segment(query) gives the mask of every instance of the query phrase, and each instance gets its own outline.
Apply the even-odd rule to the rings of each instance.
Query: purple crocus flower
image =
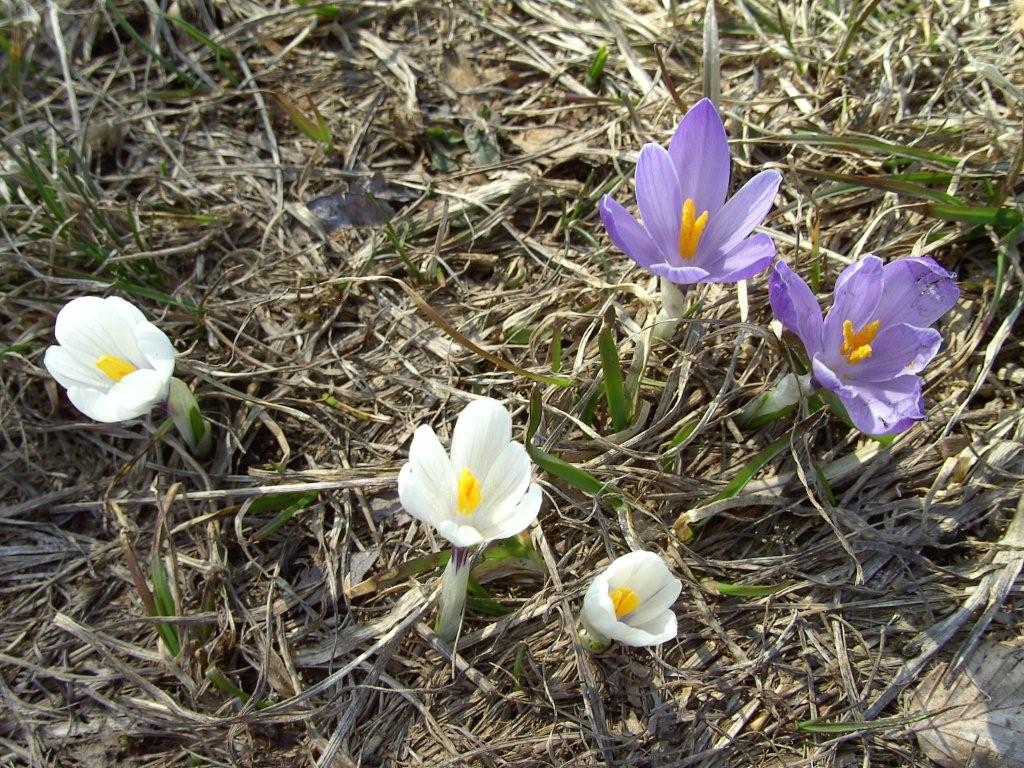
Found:
[[[611,240],[631,259],[652,273],[677,284],[713,282],[726,283],[747,279],[767,268],[776,253],[774,243],[767,234],[750,234],[766,217],[780,184],[781,174],[775,170],[763,170],[746,183],[730,200],[726,201],[730,175],[730,157],[724,125],[712,101],[703,98],[686,113],[672,137],[667,151],[657,143],[642,146],[635,171],[635,188],[642,224],[636,221],[621,204],[605,194],[599,202],[600,215]]]
[[[920,372],[938,351],[942,336],[931,326],[954,305],[960,293],[952,275],[928,257],[907,257],[884,265],[877,256],[867,255],[844,269],[836,281],[831,308],[822,320],[821,309],[808,284],[783,262],[777,262],[769,281],[769,298],[775,317],[804,344],[815,383],[835,393],[858,430],[875,436],[901,432],[925,416]]]

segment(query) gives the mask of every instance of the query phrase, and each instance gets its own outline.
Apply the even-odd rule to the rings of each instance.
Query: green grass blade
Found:
[[[314,114],[314,118],[309,117],[289,98],[282,94],[272,92],[270,95],[299,131],[315,142],[321,143],[325,148],[330,149],[332,141],[332,135],[328,125],[314,104],[310,104]]]
[[[1002,232],[1006,232],[1024,223],[1024,215],[1018,210],[1007,207],[975,207],[959,204],[950,204],[936,203],[927,206],[928,213],[933,217],[943,220],[978,225],[990,225]]]
[[[712,502],[731,498],[739,493],[758,472],[784,450],[790,441],[790,435],[786,434],[774,441],[748,462],[725,488],[711,499]]]
[[[270,510],[272,505],[279,505],[280,511],[273,519],[262,527],[250,538],[251,542],[259,541],[272,535],[288,522],[296,513],[314,503],[318,498],[318,493],[312,492],[285,494],[276,494],[256,500],[264,503],[264,508]],[[256,506],[256,501],[250,507],[251,512]]]
[[[608,57],[608,45],[602,44],[593,56],[588,68],[587,81],[589,87],[593,90],[597,88],[600,84]]]
[[[701,584],[709,593],[730,597],[756,598],[770,596],[792,585],[792,582],[787,582],[776,585],[753,585],[733,584],[710,579],[701,580]]]
[[[913,723],[933,716],[935,713],[923,713],[925,714],[909,717],[896,717],[886,718],[870,721],[832,723],[818,719],[797,722],[797,730],[804,733],[809,733],[831,735],[841,735],[855,732],[899,728],[903,728]]]
[[[606,485],[590,474],[539,448],[532,443],[532,439],[539,427],[541,415],[541,395],[539,389],[535,389],[531,397],[530,416],[526,432],[526,448],[529,455],[539,467],[553,476],[563,480],[583,491],[595,495],[599,494],[606,489]]]
[[[940,191],[930,189],[920,184],[898,175],[878,176],[847,174],[834,172],[805,169],[800,171],[804,175],[817,179],[835,181],[849,184],[854,187],[863,187],[898,193],[917,198],[940,203],[955,204],[959,202],[957,198]]]
[[[787,140],[797,144],[802,144],[825,146],[832,146],[859,152],[876,153],[935,163],[955,168],[960,162],[953,157],[913,147],[908,147],[874,138],[861,136],[836,136],[811,132],[796,132]]]
[[[202,31],[184,19],[170,14],[164,14],[164,18],[172,24],[182,30],[194,40],[210,50],[214,54],[218,69],[223,76],[234,86],[241,82],[238,73],[234,71],[230,64],[235,59],[231,51],[217,43]]]
[[[710,100],[717,106],[720,100],[720,58],[719,47],[720,43],[715,5],[715,0],[708,0],[705,10],[703,29],[702,75],[703,95]]]
[[[613,331],[615,316],[613,308],[609,307],[598,339],[604,377],[606,399],[615,432],[623,430],[628,426],[630,418],[630,408],[625,389],[621,366]]]
[[[514,690],[522,691],[521,682],[522,673],[525,655],[528,649],[526,642],[520,642],[517,648],[513,665],[512,674]]]
[[[154,604],[154,615],[172,617],[177,615],[167,573],[160,556],[156,555],[153,559],[151,567]],[[176,657],[180,652],[180,641],[176,628],[169,624],[157,622],[156,627],[157,631],[171,655]]]
[[[154,49],[147,42],[131,25],[112,0],[108,0],[104,5],[119,27],[129,35],[147,54],[151,58],[157,62],[167,71],[183,81],[194,91],[200,89],[197,80],[189,73],[180,69]]]
[[[552,372],[557,374],[561,371],[562,365],[562,330],[561,323],[557,320],[554,321],[552,331],[552,336],[550,348],[551,368]]]

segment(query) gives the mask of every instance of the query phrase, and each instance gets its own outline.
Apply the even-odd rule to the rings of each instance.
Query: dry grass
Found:
[[[4,45],[0,318],[3,328],[0,479],[0,765],[75,766],[518,765],[522,766],[925,765],[914,740],[892,721],[839,735],[798,732],[798,721],[860,722],[907,713],[901,692],[933,658],[950,659],[979,619],[993,636],[1018,637],[1015,579],[995,590],[986,578],[1022,486],[1021,344],[1013,328],[1024,294],[1016,240],[1003,229],[949,222],[916,197],[823,176],[934,173],[926,186],[973,206],[1018,206],[1024,60],[1009,5],[969,3],[721,3],[722,94],[740,180],[767,164],[786,174],[772,229],[782,256],[829,287],[845,261],[872,250],[890,257],[927,252],[960,273],[964,299],[945,327],[947,346],[927,374],[928,419],[884,449],[822,416],[743,433],[730,417],[786,367],[768,334],[765,278],[751,281],[749,323],[741,323],[734,291],[703,292],[702,331],[647,350],[642,332],[653,317],[654,282],[606,243],[593,204],[610,187],[626,198],[639,145],[665,139],[679,117],[658,66],[657,46],[683,103],[699,98],[702,4],[693,2],[352,2],[334,8],[238,1],[6,3],[0,12]],[[550,375],[552,329],[560,328],[567,388],[538,384],[545,408],[537,443],[619,489],[627,503],[620,508],[543,474],[546,501],[532,538],[545,568],[501,572],[486,585],[508,616],[469,615],[457,656],[451,660],[429,629],[436,569],[354,598],[345,589],[440,547],[399,509],[394,480],[417,423],[449,429],[468,392],[504,398],[524,428],[533,383],[456,343],[425,304],[478,346],[518,367]],[[58,306],[83,291],[131,297],[170,334],[219,438],[215,458],[197,465],[174,440],[153,444],[143,428],[85,424],[40,366]],[[588,578],[607,559],[638,545],[664,552],[685,583],[677,642],[590,658],[575,646],[575,613]],[[327,239],[309,227],[303,204],[376,172],[401,191],[391,232],[352,228]],[[598,330],[610,306],[624,366],[643,367],[637,421],[615,435],[599,398]],[[135,587],[161,561],[169,571],[182,652],[169,655]],[[319,495],[273,535],[256,535],[276,514],[251,504],[286,485]],[[787,433],[789,445],[734,499],[706,505],[760,450]],[[500,159],[440,144],[427,133],[440,127],[498,147]],[[705,580],[784,587],[762,598],[717,596]],[[286,104],[330,129],[330,149],[298,130]],[[855,452],[870,456],[825,487],[815,471]],[[936,153],[915,158],[851,143],[853,136]],[[685,544],[671,527],[683,510],[707,520]],[[602,42],[611,50],[603,82],[587,83],[588,64]],[[215,41],[213,48],[155,11],[158,5]],[[665,448],[684,425],[697,427],[676,449]],[[253,697],[243,706],[223,681]],[[841,138],[826,145],[806,132]]]

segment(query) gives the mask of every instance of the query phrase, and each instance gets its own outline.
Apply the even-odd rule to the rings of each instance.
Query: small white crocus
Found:
[[[56,318],[55,333],[58,344],[47,348],[43,364],[56,381],[65,388],[72,404],[87,417],[103,423],[123,422],[145,416],[156,406],[164,407],[194,454],[202,456],[209,452],[212,442],[209,423],[201,416],[194,395],[185,383],[173,377],[176,354],[167,335],[147,320],[138,308],[117,296],[104,298],[88,296],[75,298],[61,309]]]
[[[656,645],[674,638],[677,633],[677,619],[671,608],[681,591],[681,581],[672,575],[662,558],[653,552],[636,551],[617,558],[591,583],[584,597],[581,619],[582,626],[581,639],[592,651],[602,651],[613,640],[635,647]]]
[[[175,362],[174,349],[168,337],[145,318],[139,309],[119,297],[103,298],[88,296],[75,298],[61,309],[56,318],[55,335],[59,345],[48,347],[44,357],[44,365],[56,381],[67,390],[69,399],[76,408],[91,419],[106,423],[122,422],[145,415],[157,404],[166,401]]]
[[[429,525],[453,545],[452,558],[443,575],[438,633],[448,643],[454,639],[460,627],[466,593],[466,583],[473,553],[467,549],[519,534],[536,520],[542,498],[539,486],[532,482],[532,465],[523,445],[512,441],[511,414],[501,403],[489,398],[481,398],[470,403],[461,413],[454,428],[450,455],[446,452],[430,426],[420,426],[415,432],[409,452],[409,460],[401,469],[398,482],[400,500],[410,515]]]

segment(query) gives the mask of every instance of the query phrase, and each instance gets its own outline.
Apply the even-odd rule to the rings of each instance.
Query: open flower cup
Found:
[[[726,200],[730,178],[730,156],[724,124],[712,101],[703,98],[686,113],[672,137],[667,150],[656,144],[647,144],[641,149],[635,171],[636,197],[642,223],[633,218],[621,204],[606,194],[599,202],[600,215],[611,240],[631,259],[648,271],[678,286],[699,283],[732,283],[752,277],[768,268],[775,254],[775,245],[767,234],[751,234],[768,214],[782,179],[779,171],[766,169],[753,177],[731,198]]]
[[[952,275],[928,257],[908,257],[884,265],[879,257],[869,254],[845,268],[836,281],[831,309],[823,319],[820,307],[808,284],[783,262],[777,262],[769,281],[769,297],[775,317],[803,343],[815,383],[835,394],[856,427],[867,434],[880,436],[901,432],[926,415],[920,373],[941,346],[941,335],[932,327],[958,300],[959,290]]]
[[[481,398],[468,404],[458,418],[453,432],[450,455],[445,451],[433,430],[424,424],[416,430],[409,452],[409,460],[401,469],[398,482],[400,500],[409,514],[432,527],[452,544],[452,556],[442,578],[438,634],[447,642],[454,640],[461,623],[473,551],[492,541],[513,536],[523,531],[536,520],[542,500],[540,487],[532,481],[532,464],[523,445],[512,440],[511,414],[500,402],[489,398]]]
[[[117,296],[104,298],[88,296],[75,298],[61,309],[56,318],[55,334],[58,344],[47,348],[43,364],[56,381],[65,388],[72,404],[87,417],[102,423],[125,422],[145,416],[158,406],[165,407],[194,452],[201,455],[209,450],[211,441],[208,423],[199,415],[194,396],[184,383],[174,378],[175,351],[167,335],[147,320],[138,308]]]
[[[681,592],[681,581],[670,572],[661,556],[647,551],[636,551],[618,558],[593,580],[584,597],[581,619],[582,627],[580,638],[589,649],[596,652],[602,651],[614,640],[629,646],[638,647],[657,645],[675,637],[677,633],[677,619],[671,608]]]

